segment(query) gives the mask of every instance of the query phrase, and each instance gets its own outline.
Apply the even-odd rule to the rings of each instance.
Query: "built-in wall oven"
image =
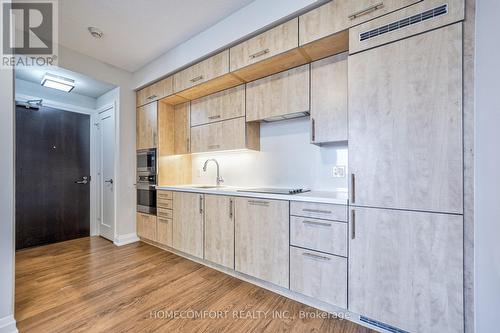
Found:
[[[139,212],[156,215],[156,193],[157,177],[156,170],[157,170],[156,163],[156,149],[148,149],[146,150],[141,150],[137,152],[137,211]]]

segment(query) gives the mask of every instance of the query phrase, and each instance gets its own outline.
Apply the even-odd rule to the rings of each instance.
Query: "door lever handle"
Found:
[[[107,183],[113,184],[113,182],[114,184],[113,179],[108,179],[110,180],[105,180],[106,184]]]
[[[83,176],[81,181],[75,181],[76,184],[82,184],[84,185],[89,183],[89,177],[85,176]]]

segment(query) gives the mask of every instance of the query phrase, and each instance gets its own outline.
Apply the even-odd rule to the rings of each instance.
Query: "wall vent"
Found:
[[[410,26],[444,15],[448,13],[448,4],[444,4],[432,9],[428,10],[422,13],[411,16],[374,29],[361,33],[359,37],[361,41],[365,41],[372,38],[397,30]]]
[[[360,321],[364,322],[369,324],[383,329],[390,332],[395,333],[410,333],[406,331],[405,331],[387,324],[369,318],[364,316],[360,316]]]

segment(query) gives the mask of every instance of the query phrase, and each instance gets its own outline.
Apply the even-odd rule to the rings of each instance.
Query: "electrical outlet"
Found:
[[[344,178],[346,175],[346,168],[345,166],[341,166],[337,165],[338,166],[334,166],[332,170],[332,176],[335,178]]]

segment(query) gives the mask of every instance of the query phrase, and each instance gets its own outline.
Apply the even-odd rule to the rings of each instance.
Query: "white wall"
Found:
[[[268,26],[295,14],[304,11],[308,8],[327,1],[323,0],[256,0],[238,11],[237,11],[208,29],[190,39],[164,54],[134,73],[134,87],[137,88],[160,78],[207,55],[226,47],[230,44],[234,43],[257,31],[262,30]]]
[[[499,89],[500,67],[499,63],[500,55],[500,46],[496,32],[500,31],[500,22],[497,17],[500,12],[500,2],[495,0],[479,0],[476,6],[476,64],[475,147],[475,269],[475,319],[476,333],[498,332],[499,328],[498,317],[500,306],[500,174],[500,151],[498,147],[500,140],[500,116]]]
[[[319,190],[347,190],[347,178],[332,178],[332,169],[334,165],[343,165],[347,167],[347,147],[346,143],[332,146],[320,147],[310,144],[310,130],[309,117],[261,124],[261,148],[260,152],[252,151],[243,151],[195,154],[193,156],[193,183],[200,184],[215,184],[216,172],[215,165],[210,164],[206,173],[202,171],[203,163],[210,158],[216,158],[220,164],[221,172],[227,186],[258,187],[304,187]]]
[[[10,333],[15,331],[15,322],[13,321],[14,303],[13,297],[14,291],[14,260],[15,256],[14,243],[14,134],[13,71],[5,69],[0,69],[0,167],[0,173],[2,177],[0,189],[0,262],[1,266],[0,273],[0,333]]]
[[[96,99],[91,97],[86,96],[77,94],[73,92],[72,93],[68,93],[54,89],[44,87],[38,84],[20,79],[15,79],[16,97],[19,95],[26,95],[44,99],[59,103],[72,105],[78,108],[84,108],[94,110],[96,107]]]

